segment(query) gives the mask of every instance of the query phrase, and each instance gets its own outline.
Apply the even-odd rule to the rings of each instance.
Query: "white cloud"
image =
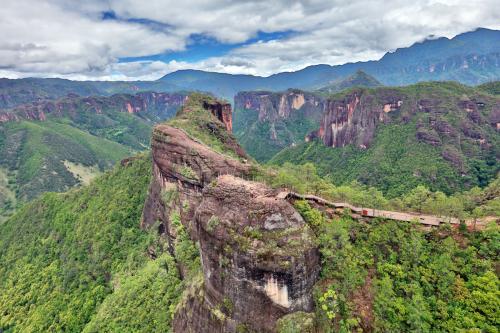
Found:
[[[500,7],[495,0],[390,0],[384,1],[362,0],[352,1],[328,0],[278,1],[258,0],[251,1],[207,0],[148,0],[90,0],[77,2],[60,0],[4,0],[0,9],[0,75],[10,77],[35,76],[55,76],[78,79],[155,79],[173,70],[189,68],[235,73],[267,75],[280,71],[296,70],[308,65],[323,63],[336,64],[380,58],[388,50],[407,46],[432,34],[450,37],[480,26],[499,29]],[[118,58],[146,56],[185,48],[192,34],[201,34],[225,43],[241,43],[256,36],[259,31],[267,32],[294,31],[288,38],[250,44],[233,50],[225,56],[209,58],[193,63],[178,61],[140,61],[118,64]],[[114,12],[119,20],[101,20],[104,11]],[[155,21],[154,25],[140,24],[141,20]]]
[[[115,21],[104,21],[75,12],[66,10],[52,3],[40,1],[14,1],[8,0],[3,2],[0,11],[0,30],[2,34],[0,42],[0,68],[21,73],[35,73],[74,74],[99,72],[104,70],[120,57],[129,57],[144,56],[171,50],[179,50],[185,46],[183,37],[151,30],[140,24]]]

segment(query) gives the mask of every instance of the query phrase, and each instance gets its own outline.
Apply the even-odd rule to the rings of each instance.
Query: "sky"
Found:
[[[383,1],[365,0],[252,0],[70,0],[2,0],[0,7],[0,77],[16,78],[25,77],[58,77],[79,80],[153,80],[171,72],[182,69],[196,69],[229,73],[267,76],[277,72],[297,70],[313,64],[340,64],[356,61],[377,60],[387,52],[403,47],[407,47],[430,36],[444,36],[450,38],[460,33],[481,27],[500,30],[500,7],[497,0],[387,0]]]

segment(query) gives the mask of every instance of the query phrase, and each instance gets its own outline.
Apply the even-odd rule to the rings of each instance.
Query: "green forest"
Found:
[[[25,332],[171,332],[174,316],[203,281],[200,262],[199,244],[191,239],[179,213],[175,210],[168,212],[174,237],[169,244],[166,236],[158,234],[158,223],[145,230],[140,228],[143,209],[151,179],[151,153],[144,153],[128,159],[91,181],[89,185],[74,188],[65,193],[46,193],[24,206],[0,225],[0,331],[12,333]],[[347,210],[330,215],[313,207],[307,202],[298,200],[292,203],[313,232],[312,240],[320,253],[320,274],[313,290],[314,313],[294,312],[279,319],[276,328],[279,333],[321,332],[497,332],[500,325],[500,282],[497,275],[500,250],[500,228],[495,221],[477,226],[463,223],[458,226],[443,225],[430,229],[416,223],[377,219],[367,221],[356,219]],[[487,185],[449,193],[424,184],[413,184],[400,195],[352,180],[339,185],[312,162],[261,166],[251,159],[246,160],[233,136],[209,113],[199,106],[203,100],[214,100],[196,93],[181,113],[169,123],[230,160],[251,165],[250,180],[266,183],[273,189],[285,188],[301,193],[315,194],[331,200],[384,209],[454,216],[464,221],[500,216],[500,180],[497,176]],[[183,172],[191,175],[194,171],[185,165]]]
[[[160,327],[167,327],[172,317],[167,311],[178,299],[182,285],[171,257],[165,254],[155,232],[148,233],[140,229],[139,223],[150,177],[150,158],[146,155],[135,158],[128,166],[120,166],[100,177],[89,186],[75,189],[63,194],[48,193],[25,206],[9,220],[0,225],[0,257],[2,261],[0,268],[0,329],[4,332],[115,332],[121,331],[164,332]],[[147,249],[152,249],[157,259],[152,261],[148,255]]]
[[[0,268],[0,328],[5,332],[163,332],[167,331],[182,293],[192,280],[181,281],[175,262],[154,229],[150,232],[140,230],[139,223],[150,177],[150,157],[142,155],[98,178],[88,186],[61,194],[49,193],[29,204],[0,226],[0,255],[3,264]],[[379,220],[369,224],[357,222],[346,216],[331,220],[304,202],[298,201],[296,207],[316,233],[322,260],[321,278],[317,285],[315,295],[317,306],[315,322],[324,331],[354,332],[361,328],[371,326],[376,332],[441,331],[497,332],[499,321],[500,282],[495,272],[498,261],[500,238],[498,226],[492,225],[481,231],[456,230],[445,227],[428,232],[417,225]],[[379,191],[359,185],[336,187],[318,176],[312,165],[298,166],[287,165],[281,169],[267,170],[263,180],[275,186],[288,186],[300,191],[341,196],[353,201],[373,198],[384,204],[390,204]],[[197,267],[196,249],[186,234],[176,250],[176,256],[184,260],[183,265]],[[498,197],[494,200],[480,200],[471,207],[498,212]],[[421,202],[419,195],[432,193],[420,190],[400,200],[408,205]],[[371,297],[370,316],[359,312],[364,296]],[[296,326],[285,318],[282,324],[285,333]],[[485,199],[486,194],[477,189],[476,196]]]
[[[500,324],[500,282],[496,273],[500,248],[500,235],[498,227],[494,224],[482,232],[469,232],[465,230],[452,230],[448,225],[425,233],[417,224],[378,220],[364,224],[347,217],[330,220],[304,202],[299,201],[295,205],[316,233],[322,257],[321,278],[316,287],[316,316],[321,332],[353,332],[371,330],[378,332],[497,332]]]

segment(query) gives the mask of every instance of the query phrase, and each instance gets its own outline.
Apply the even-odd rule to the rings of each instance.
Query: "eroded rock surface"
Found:
[[[231,105],[228,103],[214,102],[216,103],[203,102],[203,108],[210,111],[217,119],[225,125],[227,131],[230,133],[232,132],[232,112]]]
[[[434,146],[441,146],[447,142],[457,141],[460,136],[475,140],[479,145],[486,146],[490,145],[484,125],[488,123],[495,128],[500,128],[498,124],[498,101],[493,98],[477,94],[461,100],[457,100],[460,95],[451,96],[441,95],[431,91],[432,87],[427,87],[423,84],[417,88],[423,90],[405,91],[404,89],[380,88],[372,90],[362,89],[357,89],[341,96],[328,99],[325,103],[325,111],[322,117],[319,128],[306,136],[306,141],[318,139],[328,146],[333,147],[341,147],[352,145],[364,149],[369,147],[373,143],[377,127],[384,124],[393,123],[409,124],[417,118],[415,136],[418,141]]]
[[[363,90],[359,90],[347,95],[341,99],[329,99],[326,103],[326,110],[322,117],[319,129],[311,133],[306,137],[306,141],[318,138],[327,146],[336,147],[343,147],[350,144],[353,144],[361,148],[367,148],[372,142],[375,132],[378,123],[382,123],[390,121],[389,113],[397,111],[401,108],[403,101],[398,94],[387,94],[378,100],[373,96],[369,94],[365,94]]]
[[[258,121],[269,121],[273,122],[279,119],[286,119],[290,117],[293,112],[297,112],[297,110],[304,109],[305,116],[313,116],[314,114],[323,110],[323,98],[308,92],[297,90],[291,90],[279,93],[262,91],[239,92],[235,97],[235,109],[242,110],[247,110],[244,112],[253,112],[258,114]]]
[[[175,316],[173,326],[175,332],[235,332],[243,328],[255,332],[274,332],[277,320],[287,314],[297,311],[311,311],[313,307],[312,288],[317,278],[319,269],[319,254],[314,244],[312,231],[289,202],[277,196],[277,192],[263,184],[247,180],[256,167],[246,160],[244,153],[235,148],[232,154],[219,153],[187,134],[184,130],[164,124],[155,127],[152,141],[153,177],[143,214],[142,226],[146,228],[155,225],[168,241],[171,253],[175,256],[174,246],[177,235],[171,216],[173,212],[178,212],[182,223],[191,236],[199,245],[203,275],[202,281],[191,286]],[[218,122],[218,126],[227,127],[227,122]],[[180,267],[181,275],[185,275],[184,267]],[[219,119],[218,112],[213,115]]]

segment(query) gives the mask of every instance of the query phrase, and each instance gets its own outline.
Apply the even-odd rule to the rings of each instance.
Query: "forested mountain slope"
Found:
[[[158,260],[148,264],[147,248],[156,251],[156,236],[140,229],[139,222],[149,182],[150,157],[142,156],[100,177],[90,185],[62,194],[50,193],[25,206],[21,211],[0,226],[0,290],[0,328],[5,332],[38,332],[57,331],[80,332],[87,328],[92,333],[92,319],[105,299],[104,311],[119,306],[121,310],[127,308],[129,312],[112,317],[117,323],[114,329],[119,329],[120,322],[126,321],[129,328],[164,331],[161,327],[170,323],[169,305],[177,300],[180,284],[174,270],[169,271],[168,267],[175,267],[169,257],[161,254],[161,247],[158,247]],[[124,302],[139,302],[142,306],[120,306]],[[116,289],[116,295],[109,299],[106,298]],[[158,311],[158,307],[164,307],[163,311]]]
[[[459,331],[463,330],[495,332],[500,323],[498,314],[500,285],[495,268],[498,264],[499,231],[496,222],[479,230],[445,225],[427,231],[414,223],[365,219],[300,201],[288,201],[277,196],[282,186],[293,187],[302,192],[333,196],[346,191],[318,176],[311,165],[271,170],[260,166],[247,158],[230,133],[231,121],[228,105],[205,96],[194,96],[176,119],[155,127],[151,153],[124,160],[121,165],[94,180],[90,185],[61,194],[49,193],[28,204],[0,226],[0,329],[6,332],[82,331],[87,332],[186,332],[205,332],[207,327],[215,330],[272,332],[393,331]],[[499,198],[495,186],[483,192],[470,193],[481,199],[467,208],[479,207]],[[376,190],[359,187],[351,193],[366,199],[381,195]],[[416,193],[413,202],[421,202],[422,195]],[[429,203],[439,198],[428,197]]]
[[[66,191],[72,186],[87,182],[94,176],[113,166],[115,162],[134,152],[148,149],[152,124],[170,118],[185,101],[186,95],[173,93],[139,93],[134,95],[121,94],[108,97],[83,97],[71,95],[55,100],[46,100],[20,105],[11,109],[0,110],[0,216],[7,214],[20,203],[33,198],[46,191]]]
[[[494,178],[499,170],[500,133],[498,129],[500,122],[500,99],[481,90],[450,82],[435,82],[395,88],[352,89],[331,96],[325,103],[325,110],[317,130],[310,133],[304,143],[287,148],[274,157],[270,163],[279,164],[290,162],[298,164],[314,162],[322,174],[331,177],[332,181],[339,184],[357,180],[368,185],[375,186],[391,197],[398,196],[421,184],[449,194],[478,185],[483,187]]]

